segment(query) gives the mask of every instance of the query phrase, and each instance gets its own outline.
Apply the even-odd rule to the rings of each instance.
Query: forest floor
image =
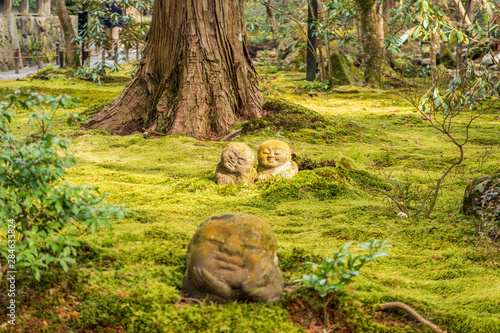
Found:
[[[461,213],[461,201],[468,182],[479,175],[500,171],[500,111],[495,111],[478,119],[472,128],[465,161],[454,176],[463,180],[442,189],[432,219],[399,217],[393,204],[382,196],[362,191],[367,188],[397,182],[406,187],[408,197],[421,195],[430,185],[458,155],[457,150],[445,137],[432,129],[396,90],[381,91],[358,88],[319,92],[304,88],[304,73],[261,74],[263,91],[271,97],[283,98],[316,111],[334,124],[323,130],[303,129],[296,131],[265,129],[237,139],[256,151],[263,141],[276,138],[287,142],[296,156],[314,161],[336,160],[338,166],[304,171],[291,180],[273,180],[252,184],[220,186],[214,183],[214,171],[227,142],[201,141],[181,135],[145,139],[139,132],[128,136],[114,136],[102,130],[84,131],[78,124],[66,125],[64,109],[57,115],[53,132],[71,139],[72,152],[77,158],[77,165],[68,171],[66,180],[74,185],[87,184],[109,193],[108,202],[123,203],[138,214],[115,223],[111,231],[102,230],[92,235],[83,229],[77,237],[82,244],[76,263],[66,274],[59,266],[45,270],[39,283],[27,272],[18,273],[18,302],[22,304],[15,329],[0,324],[1,332],[318,332],[322,330],[340,332],[432,332],[404,312],[378,312],[375,307],[379,303],[403,301],[449,332],[500,332],[500,276],[498,253],[492,254],[476,236],[476,222]],[[277,237],[278,251],[287,291],[280,301],[272,304],[253,303],[201,304],[185,302],[180,289],[185,268],[186,248],[198,225],[211,216],[236,212],[247,213],[260,217],[271,225]],[[309,270],[304,261],[324,259],[346,242],[363,243],[374,239],[383,239],[393,246],[388,256],[367,264],[355,281],[330,304],[331,327],[322,326],[321,298],[308,291],[292,288],[293,281]],[[26,88],[54,95],[68,94],[79,99],[79,106],[69,111],[86,116],[99,110],[121,92],[130,79],[126,72],[115,76],[102,86],[78,79],[51,74],[50,80],[3,81],[1,86]],[[11,128],[19,137],[30,133],[29,112],[18,110]],[[1,306],[0,315],[4,319],[7,307]]]

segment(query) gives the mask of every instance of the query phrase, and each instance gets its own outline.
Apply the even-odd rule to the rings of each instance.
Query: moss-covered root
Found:
[[[415,318],[415,319],[432,329],[439,333],[445,333],[447,332],[436,325],[432,322],[426,319],[420,315],[413,309],[409,306],[404,303],[400,302],[389,302],[391,303],[386,303],[379,305],[378,310],[400,309],[405,311]]]

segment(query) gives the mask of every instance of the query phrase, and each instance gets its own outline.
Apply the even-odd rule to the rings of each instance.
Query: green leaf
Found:
[[[69,271],[68,270],[68,266],[66,262],[62,260],[61,259],[60,264],[65,272]]]
[[[490,23],[489,22],[490,17],[489,16],[488,12],[485,12],[484,17],[483,19],[486,24]]]
[[[37,267],[33,267],[34,275],[36,280],[39,281],[40,281],[41,275],[39,269]]]

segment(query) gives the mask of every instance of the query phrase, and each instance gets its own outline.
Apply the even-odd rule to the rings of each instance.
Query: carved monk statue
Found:
[[[253,183],[257,177],[257,173],[254,167],[255,156],[251,148],[245,144],[240,142],[231,142],[221,154],[221,160],[218,164],[216,170],[216,183],[224,185],[227,184]]]
[[[187,260],[187,270],[183,282],[183,291],[191,297],[199,299],[209,298],[214,301],[245,300],[271,302],[278,300],[283,292],[283,277],[278,265],[277,250],[277,244],[274,234],[269,225],[260,219],[250,215],[242,214],[224,215],[210,218],[199,226],[188,247]]]
[[[258,153],[258,159],[259,165],[257,170],[259,174],[257,179],[264,179],[275,176],[278,176],[286,178],[291,178],[298,173],[298,167],[296,163],[291,160],[291,151],[288,145],[284,142],[277,140],[270,140],[261,144]]]

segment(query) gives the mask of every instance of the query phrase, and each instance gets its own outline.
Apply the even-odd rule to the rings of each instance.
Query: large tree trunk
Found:
[[[118,134],[126,134],[146,128],[150,130],[170,134],[182,133],[197,138],[217,138],[225,134],[237,120],[255,119],[263,116],[262,105],[263,96],[260,91],[256,74],[245,45],[245,27],[243,15],[243,0],[157,0],[154,4],[151,27],[146,42],[143,59],[135,76],[122,93],[109,104],[104,110],[92,117],[87,128],[103,128]]]
[[[271,5],[271,0],[265,0],[266,13],[267,13],[268,18],[272,34],[274,46],[275,46],[276,50],[279,48],[279,33],[277,23],[273,9]]]
[[[376,4],[376,0],[355,0],[359,13],[362,31],[363,43],[363,49],[365,57],[365,80],[368,85],[375,87],[380,87],[381,78],[382,52],[379,33],[378,31],[377,16],[375,9]]]
[[[72,23],[70,18],[69,13],[65,4],[65,0],[56,0],[57,13],[63,31],[65,43],[66,53],[66,67],[73,68],[79,67],[79,57],[77,51],[77,45],[73,41],[75,35]]]
[[[308,30],[307,28],[308,34],[307,52],[306,59],[306,81],[314,81],[316,77],[317,63],[317,56],[316,52],[317,48],[317,38],[316,27],[313,23],[317,22],[318,16],[318,4],[317,0],[309,0],[308,3]]]

